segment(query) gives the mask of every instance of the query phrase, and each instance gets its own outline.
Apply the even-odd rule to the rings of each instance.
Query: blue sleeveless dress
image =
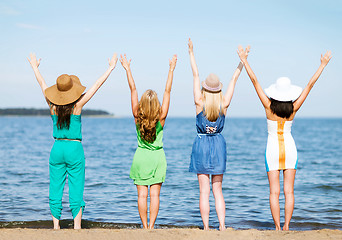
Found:
[[[199,174],[209,174],[216,175],[223,174],[226,169],[226,162],[227,158],[226,149],[226,142],[224,138],[221,134],[224,127],[225,119],[225,114],[220,114],[219,118],[215,122],[211,122],[207,119],[202,110],[196,117],[196,121],[197,135],[193,144],[191,156],[191,160],[189,168],[189,171]]]

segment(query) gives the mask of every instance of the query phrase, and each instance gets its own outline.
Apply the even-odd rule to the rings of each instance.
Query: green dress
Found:
[[[164,182],[165,181],[166,171],[167,164],[165,154],[163,148],[163,144],[162,140],[163,136],[163,128],[158,120],[156,127],[156,138],[154,142],[150,143],[142,139],[140,133],[139,128],[137,123],[136,128],[138,144],[138,147],[135,153],[130,171],[130,178],[134,180],[134,184],[139,185],[151,185]]]

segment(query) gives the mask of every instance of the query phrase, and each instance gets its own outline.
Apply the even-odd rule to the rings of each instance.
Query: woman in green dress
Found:
[[[160,105],[156,92],[150,89],[145,92],[139,101],[135,84],[130,67],[131,60],[127,61],[126,55],[122,56],[120,61],[126,72],[131,94],[131,99],[132,111],[134,118],[136,127],[138,146],[134,156],[130,172],[130,178],[134,180],[134,184],[137,186],[138,200],[138,208],[140,217],[144,228],[153,229],[159,210],[159,197],[162,184],[165,180],[166,170],[167,165],[162,141],[163,133],[163,129],[169,108],[171,90],[173,78],[173,72],[175,68],[177,59],[176,54],[169,62],[170,66],[164,94],[162,105]],[[150,185],[150,215],[149,224],[147,224],[147,206],[148,188]]]

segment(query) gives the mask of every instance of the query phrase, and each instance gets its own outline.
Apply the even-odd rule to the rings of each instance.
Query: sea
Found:
[[[140,228],[141,224],[137,206],[137,189],[128,175],[137,143],[134,121],[132,118],[117,118],[83,117],[82,121],[83,143],[86,159],[86,173],[84,199],[86,205],[83,217],[82,228]],[[51,228],[52,224],[48,201],[49,177],[48,159],[54,141],[52,135],[52,121],[50,117],[0,117],[0,228],[22,227],[35,228]],[[292,131],[298,150],[298,166],[295,182],[295,206],[290,226],[291,230],[342,229],[342,119],[300,118],[294,120]],[[266,118],[231,118],[227,117],[223,134],[227,142],[227,169],[223,179],[223,193],[226,205],[226,226],[236,229],[257,229],[262,230],[275,229],[269,206],[269,186],[265,166],[265,152],[267,137]],[[168,117],[164,129],[164,148],[168,165],[166,179],[161,188],[159,213],[156,222],[156,228],[203,228],[199,208],[199,187],[196,174],[188,172],[192,145],[196,135],[195,118],[176,118]],[[72,228],[72,216],[69,209],[68,194],[68,185],[66,184],[63,197],[62,228]],[[209,226],[214,229],[219,227],[214,199],[211,193]],[[282,190],[280,196],[281,222],[284,223],[284,196]],[[283,179],[281,173],[281,187]]]

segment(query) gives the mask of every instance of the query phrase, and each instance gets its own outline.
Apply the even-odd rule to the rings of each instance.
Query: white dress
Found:
[[[298,160],[297,155],[297,149],[293,138],[291,134],[292,121],[275,121],[267,119],[268,133],[268,137],[265,158],[265,163],[267,172],[273,170],[296,169]]]

